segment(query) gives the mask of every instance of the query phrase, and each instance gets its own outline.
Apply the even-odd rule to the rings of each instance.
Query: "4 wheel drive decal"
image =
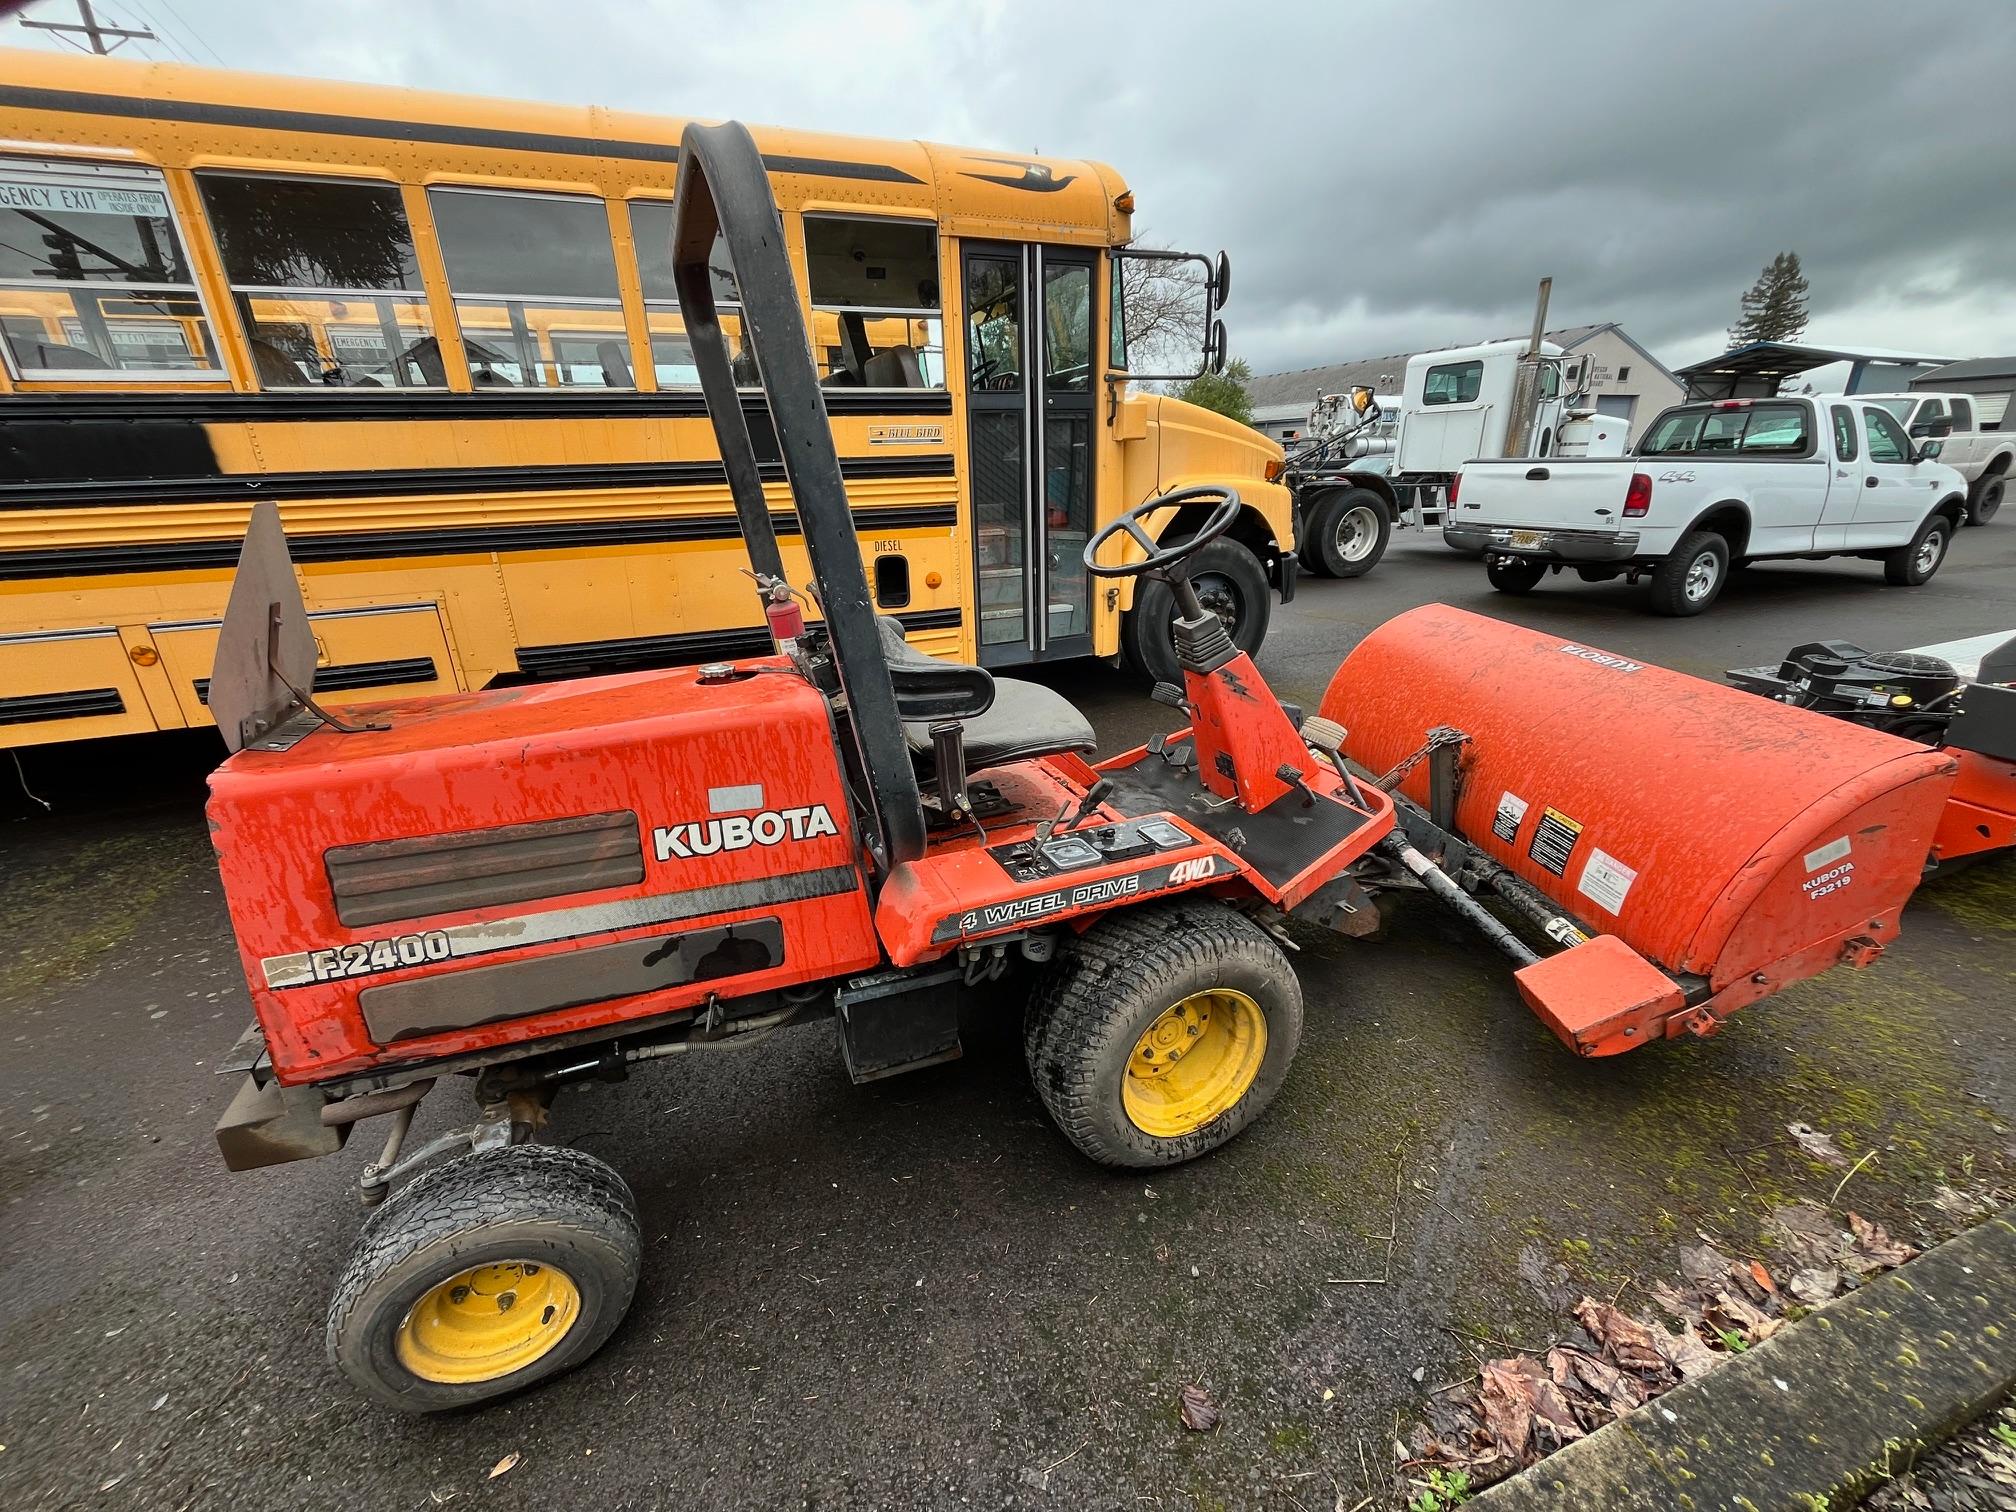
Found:
[[[1162,891],[1191,886],[1238,872],[1237,864],[1214,853],[1130,873],[1061,885],[1047,891],[980,906],[941,918],[933,928],[931,938],[934,943],[993,934],[1047,918]]]
[[[331,980],[356,978],[548,942],[678,920],[703,917],[848,892],[861,885],[855,868],[843,866],[796,872],[714,887],[688,888],[679,891],[459,925],[418,933],[353,941],[266,958],[260,963],[265,983],[271,989],[297,988]]]

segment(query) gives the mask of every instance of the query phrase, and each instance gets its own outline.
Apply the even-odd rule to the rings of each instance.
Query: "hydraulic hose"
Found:
[[[1409,843],[1400,831],[1394,830],[1380,842],[1380,848],[1398,860],[1435,896],[1477,930],[1504,955],[1521,967],[1535,963],[1540,957],[1509,929],[1466,893],[1448,874]]]

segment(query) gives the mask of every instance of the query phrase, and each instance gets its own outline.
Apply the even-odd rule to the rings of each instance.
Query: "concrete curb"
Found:
[[[1842,1297],[1701,1379],[1688,1382],[1482,1494],[1470,1504],[1486,1512],[1574,1509],[1659,1512],[1791,1508],[1812,1512],[1848,1505],[1854,1496],[1909,1464],[1918,1452],[1991,1406],[2016,1383],[2016,1207]]]

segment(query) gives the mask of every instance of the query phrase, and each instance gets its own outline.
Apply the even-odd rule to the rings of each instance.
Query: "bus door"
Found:
[[[967,241],[962,244],[968,420],[980,662],[987,666],[1091,654],[1091,581],[1082,564],[1082,550],[1092,530],[1096,257],[1089,249],[1048,245]]]

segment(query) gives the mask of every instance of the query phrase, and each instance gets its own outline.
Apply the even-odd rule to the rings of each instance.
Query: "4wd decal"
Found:
[[[657,827],[652,833],[655,856],[660,863],[676,858],[685,859],[748,848],[754,845],[775,846],[786,840],[799,841],[835,835],[838,829],[828,808],[821,804],[696,821]]]
[[[936,942],[991,934],[1055,916],[1072,913],[1120,900],[1191,885],[1236,872],[1236,864],[1219,855],[1206,855],[1123,875],[1094,879],[973,908],[939,919],[930,936]]]

